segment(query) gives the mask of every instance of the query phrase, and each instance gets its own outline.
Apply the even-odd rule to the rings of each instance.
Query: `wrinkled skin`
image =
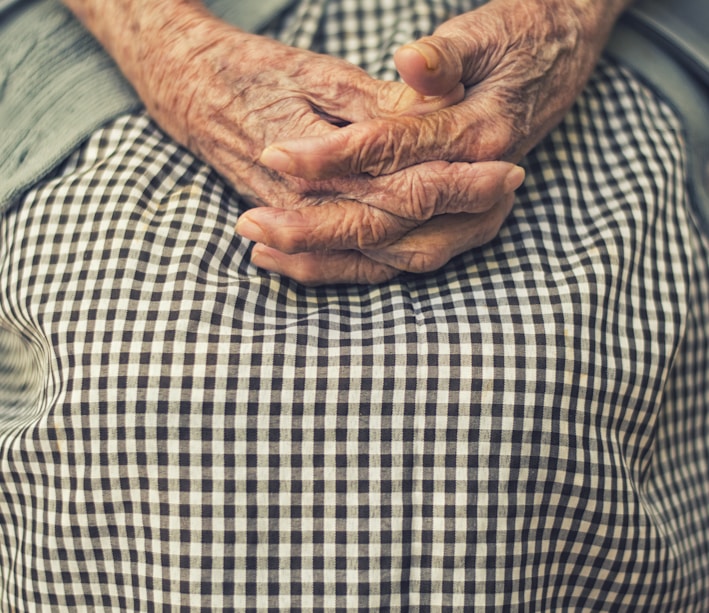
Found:
[[[557,124],[580,93],[598,59],[614,21],[628,1],[538,0],[495,0],[443,24],[430,36],[400,48],[394,58],[403,80],[422,95],[444,95],[463,85],[466,93],[462,102],[416,116],[382,117],[353,124],[322,135],[292,140],[283,140],[264,151],[260,161],[273,169],[312,180],[362,173],[380,176],[433,160],[443,159],[453,162],[479,162],[483,160],[505,160],[517,162]],[[290,255],[269,251],[268,267],[293,277],[307,266],[322,266],[321,256],[313,254]],[[276,211],[259,215],[261,229],[270,247],[281,248],[283,237],[291,235],[291,227],[280,224]],[[479,225],[486,226],[485,240],[493,236],[503,220],[496,215],[510,206],[496,208],[487,219],[480,218]],[[318,234],[320,219],[314,214],[310,225],[302,218],[298,231],[301,235]],[[444,235],[426,237],[443,245]],[[375,258],[380,254],[365,252]]]
[[[291,141],[285,139],[265,151],[261,159],[271,167],[299,176],[314,179],[353,173],[387,174],[416,163],[438,159],[469,162],[497,159],[518,160],[547,134],[566,112],[585,84],[602,48],[599,36],[585,35],[586,25],[581,13],[568,1],[494,0],[480,8],[446,22],[432,35],[398,50],[395,60],[402,79],[420,92],[432,95],[444,94],[462,83],[465,88],[465,98],[461,103],[416,117],[381,118],[355,124],[326,135]]]
[[[317,252],[290,274],[304,283],[345,282],[381,282],[404,270],[425,271],[439,267],[451,257],[493,236],[511,206],[511,193],[523,180],[523,171],[508,163],[452,163],[440,160],[411,165],[399,172],[375,178],[365,173],[320,179],[301,178],[267,168],[257,161],[265,147],[278,140],[338,132],[341,126],[383,117],[425,114],[462,100],[463,86],[452,87],[442,96],[427,97],[400,83],[385,83],[372,79],[362,70],[341,60],[291,48],[266,38],[245,33],[213,17],[197,2],[173,0],[125,0],[108,4],[100,0],[66,0],[68,4],[111,53],[145,103],[149,113],[165,131],[211,165],[254,205],[273,207],[279,229],[289,228],[290,232],[271,235],[269,226],[261,227],[260,208],[239,222],[239,231],[284,253]],[[254,263],[268,264],[270,250],[262,245],[254,247]],[[301,234],[302,220],[307,218],[308,232]],[[305,209],[313,214],[303,218]]]
[[[406,85],[377,82],[343,61],[289,48],[273,41],[239,31],[215,19],[195,0],[64,0],[113,56],[162,128],[210,164],[254,204],[269,207],[252,209],[241,216],[236,231],[257,242],[252,257],[256,264],[310,284],[337,282],[381,282],[403,270],[422,272],[437,269],[455,255],[486,242],[496,235],[513,204],[513,192],[523,180],[523,172],[506,162],[516,162],[558,122],[582,88],[599,55],[611,26],[628,0],[497,0],[442,25],[432,36],[400,49],[395,59]]]

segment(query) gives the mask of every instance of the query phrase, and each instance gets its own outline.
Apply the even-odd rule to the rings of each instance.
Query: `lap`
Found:
[[[93,136],[52,179],[32,190],[0,220],[0,329],[16,363],[32,363],[33,374],[12,407],[0,413],[0,568],[6,568],[0,601],[114,607],[180,604],[213,608],[286,607],[423,608],[469,604],[570,609],[615,604],[690,610],[709,589],[698,568],[706,569],[706,503],[707,301],[709,286],[707,247],[686,211],[681,127],[671,111],[620,67],[604,62],[564,123],[527,158],[528,180],[509,219],[493,243],[458,258],[434,275],[406,276],[376,287],[305,288],[250,266],[249,245],[231,231],[244,203],[212,171],[170,141],[143,115],[123,117]]]

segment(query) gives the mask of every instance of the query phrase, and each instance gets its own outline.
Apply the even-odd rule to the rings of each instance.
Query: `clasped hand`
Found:
[[[582,42],[583,23],[564,1],[530,4],[548,7],[544,15],[520,14],[521,0],[496,0],[446,23],[431,36],[400,49],[395,59],[404,83],[381,83],[344,61],[285,46],[265,38],[244,33],[202,12],[168,23],[153,57],[142,58],[152,67],[137,89],[160,126],[210,164],[256,206],[242,215],[235,230],[256,243],[251,256],[255,264],[308,284],[342,282],[369,283],[385,281],[403,271],[426,272],[444,265],[451,257],[493,239],[512,207],[514,190],[520,186],[525,172],[513,164],[559,120],[581,89],[600,51]],[[517,11],[510,22],[509,7]]]

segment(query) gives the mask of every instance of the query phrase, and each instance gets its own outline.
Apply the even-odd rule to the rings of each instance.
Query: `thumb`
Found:
[[[395,65],[403,81],[413,89],[422,94],[429,96],[441,96],[452,90],[461,83],[463,76],[463,59],[456,46],[449,39],[438,36],[429,36],[403,46],[397,50],[394,56]]]
[[[396,51],[394,58],[397,69],[404,82],[419,93],[430,96],[439,96],[444,95],[461,83],[466,87],[471,86],[485,78],[505,53],[505,46],[501,44],[500,34],[504,32],[504,24],[494,10],[485,5],[480,8],[460,15],[442,24],[435,33],[403,46]]]

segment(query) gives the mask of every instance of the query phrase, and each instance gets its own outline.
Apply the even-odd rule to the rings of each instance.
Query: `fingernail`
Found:
[[[276,261],[268,252],[258,248],[258,244],[252,251],[251,262],[255,266],[276,272],[278,271],[278,266]]]
[[[270,146],[265,148],[260,157],[260,162],[271,169],[283,172],[290,173],[293,167],[292,157],[284,151],[274,146]]]
[[[515,166],[506,176],[504,182],[503,189],[505,193],[513,192],[521,186],[525,178],[525,170],[519,166]]]
[[[405,46],[415,49],[425,60],[427,69],[431,71],[437,70],[439,66],[439,59],[437,51],[429,46],[421,43],[412,43]]]
[[[243,237],[256,242],[262,242],[265,234],[262,228],[257,224],[247,217],[242,216],[238,220],[235,227],[235,231]]]

